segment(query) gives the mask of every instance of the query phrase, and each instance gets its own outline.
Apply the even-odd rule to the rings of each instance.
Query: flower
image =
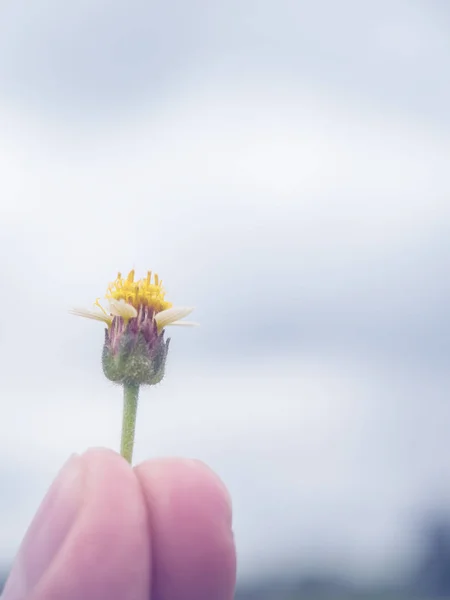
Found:
[[[136,386],[143,384],[152,385],[160,382],[164,375],[165,364],[170,339],[164,340],[165,327],[171,325],[195,325],[181,320],[194,309],[185,307],[173,307],[171,303],[165,300],[165,291],[157,274],[153,278],[150,270],[145,279],[135,280],[135,271],[131,270],[126,279],[119,273],[115,281],[109,285],[105,297],[109,304],[109,311],[104,308],[98,298],[94,305],[94,310],[72,309],[72,314],[103,322],[107,325],[102,358],[103,370],[107,378],[115,382]]]

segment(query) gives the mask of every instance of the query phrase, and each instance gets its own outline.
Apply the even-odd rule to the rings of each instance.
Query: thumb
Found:
[[[21,545],[1,600],[73,600],[81,598],[88,600],[126,598],[147,599],[149,586],[149,542],[144,533],[146,525],[146,513],[137,480],[128,464],[112,451],[95,450],[80,456],[74,455],[64,466],[50,488]]]

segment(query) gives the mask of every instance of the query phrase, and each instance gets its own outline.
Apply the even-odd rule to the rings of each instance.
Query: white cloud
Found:
[[[418,3],[400,3],[391,11],[386,11],[386,17],[380,20],[375,27],[375,38],[378,42],[377,47],[384,53],[389,53],[392,59],[399,58],[414,62],[416,66],[418,61],[429,62],[431,69],[441,56],[447,56],[450,48],[445,21],[445,8],[442,15],[440,8]]]
[[[46,236],[37,243],[58,244],[70,266],[90,259],[93,265],[122,256],[123,262],[144,247],[156,255],[169,256],[172,263],[182,250],[211,263],[238,244],[244,253],[247,239],[266,258],[280,247],[280,258],[289,259],[289,251],[349,250],[351,246],[384,255],[404,243],[417,243],[425,230],[448,216],[446,167],[450,152],[450,141],[446,134],[394,115],[363,113],[352,106],[344,107],[282,79],[269,87],[265,81],[210,82],[202,87],[197,86],[150,115],[136,114],[134,119],[116,126],[79,130],[72,128],[15,122],[1,142],[0,157],[5,174],[1,207],[2,223],[20,219],[31,230]],[[207,257],[203,251],[205,241],[209,244]]]

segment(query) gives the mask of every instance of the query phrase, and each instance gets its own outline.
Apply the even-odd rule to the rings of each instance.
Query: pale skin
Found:
[[[202,462],[178,458],[149,460],[133,468],[119,455],[109,450],[93,449],[80,456],[76,455],[65,465],[50,488],[30,526],[16,557],[1,600],[231,600],[234,594],[236,561],[231,519],[231,503],[223,482]]]

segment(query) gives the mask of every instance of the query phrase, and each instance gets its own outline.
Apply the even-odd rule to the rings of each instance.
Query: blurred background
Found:
[[[174,329],[166,379],[158,388],[143,391],[137,423],[136,461],[160,455],[183,455],[205,460],[220,474],[232,493],[239,562],[238,598],[277,600],[324,597],[450,597],[450,328],[449,313],[450,7],[444,0],[315,0],[231,0],[107,1],[7,0],[0,5],[0,232],[2,411],[0,422],[0,559],[5,575],[22,537],[49,484],[68,455],[94,445],[118,448],[122,406],[121,391],[105,379],[100,368],[103,325],[69,316],[71,306],[90,307],[120,271],[153,269],[161,276],[173,304],[194,306],[199,329]]]

